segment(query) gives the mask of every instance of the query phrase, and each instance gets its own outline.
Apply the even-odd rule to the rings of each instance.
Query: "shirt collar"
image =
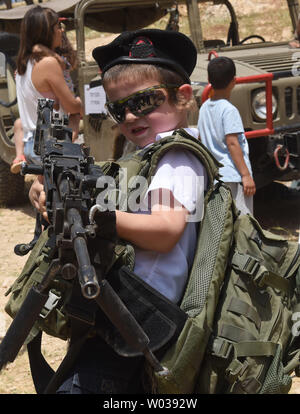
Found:
[[[199,130],[196,128],[183,128],[186,132],[193,136],[194,138],[199,139]],[[168,136],[172,135],[175,130],[170,130],[172,131],[163,132],[156,135],[155,141],[159,141],[159,140]],[[154,144],[152,143],[151,143],[142,148],[147,148],[152,145]]]
[[[199,139],[199,132],[197,128],[183,128],[186,132],[193,136],[194,138]],[[172,131],[164,132],[157,134],[155,141],[157,141],[168,136],[173,135],[171,134],[175,131],[173,129]]]
[[[193,136],[194,138],[199,139],[199,133],[198,128],[181,128],[183,129],[189,134]],[[156,135],[155,141],[158,141],[163,138],[168,137],[174,133],[175,129],[171,130],[173,131],[161,132]],[[144,147],[142,148],[147,148],[154,144],[154,142],[151,142],[151,143],[147,145]],[[141,150],[141,146],[136,148],[140,148]]]

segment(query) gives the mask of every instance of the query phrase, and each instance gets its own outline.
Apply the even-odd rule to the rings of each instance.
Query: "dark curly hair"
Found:
[[[222,89],[226,88],[236,75],[236,68],[233,60],[227,57],[218,57],[213,59],[209,62],[207,70],[208,70],[208,79],[214,89]]]

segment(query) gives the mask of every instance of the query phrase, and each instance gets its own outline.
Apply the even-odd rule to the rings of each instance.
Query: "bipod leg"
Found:
[[[41,311],[48,299],[47,287],[58,271],[60,267],[59,260],[55,259],[51,263],[41,283],[36,286],[31,287],[25,299],[16,316],[8,329],[8,330],[0,345],[0,370],[9,362],[13,362],[29,334],[35,322],[39,316]]]

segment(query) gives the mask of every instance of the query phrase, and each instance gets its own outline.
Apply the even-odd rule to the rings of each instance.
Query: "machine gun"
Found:
[[[70,279],[75,277],[77,269],[66,260],[74,249],[78,265],[78,275],[84,296],[91,299],[96,297],[99,292],[99,286],[94,268],[91,265],[86,245],[86,238],[95,236],[95,227],[88,225],[88,211],[95,201],[92,190],[96,188],[96,180],[102,173],[101,168],[94,164],[94,159],[88,155],[88,148],[72,142],[72,131],[65,127],[65,121],[53,116],[53,101],[49,99],[39,99],[37,125],[34,140],[34,152],[41,157],[41,165],[25,164],[22,168],[22,174],[28,174],[44,175],[44,188],[46,196],[46,208],[49,220],[56,238],[56,243],[59,253],[62,277]]]
[[[0,345],[0,371],[6,363],[14,360],[49,298],[49,284],[58,273],[67,280],[78,278],[82,294],[87,299],[94,299],[108,318],[118,330],[125,341],[136,350],[143,353],[155,371],[165,371],[148,347],[149,341],[148,337],[105,278],[93,266],[90,259],[87,240],[95,238],[97,225],[89,222],[89,211],[95,203],[95,190],[98,177],[102,175],[102,171],[100,167],[94,164],[94,159],[88,154],[88,150],[83,146],[72,142],[72,135],[71,130],[65,127],[64,122],[53,117],[53,101],[48,99],[39,99],[38,106],[38,117],[35,135],[34,148],[35,153],[41,157],[41,165],[23,165],[22,172],[44,176],[44,188],[46,195],[46,207],[50,224],[49,230],[55,237],[55,244],[58,251],[58,258],[53,259],[41,282],[31,288],[22,305]]]

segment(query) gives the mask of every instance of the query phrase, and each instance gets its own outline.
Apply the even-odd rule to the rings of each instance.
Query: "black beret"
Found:
[[[113,66],[124,63],[145,63],[163,66],[170,68],[181,75],[190,84],[190,76],[196,64],[197,56],[197,51],[192,41],[185,35],[179,32],[154,29],[143,29],[141,30],[124,32],[117,37],[109,44],[95,48],[92,53],[93,57],[97,62],[103,74],[106,71]]]

